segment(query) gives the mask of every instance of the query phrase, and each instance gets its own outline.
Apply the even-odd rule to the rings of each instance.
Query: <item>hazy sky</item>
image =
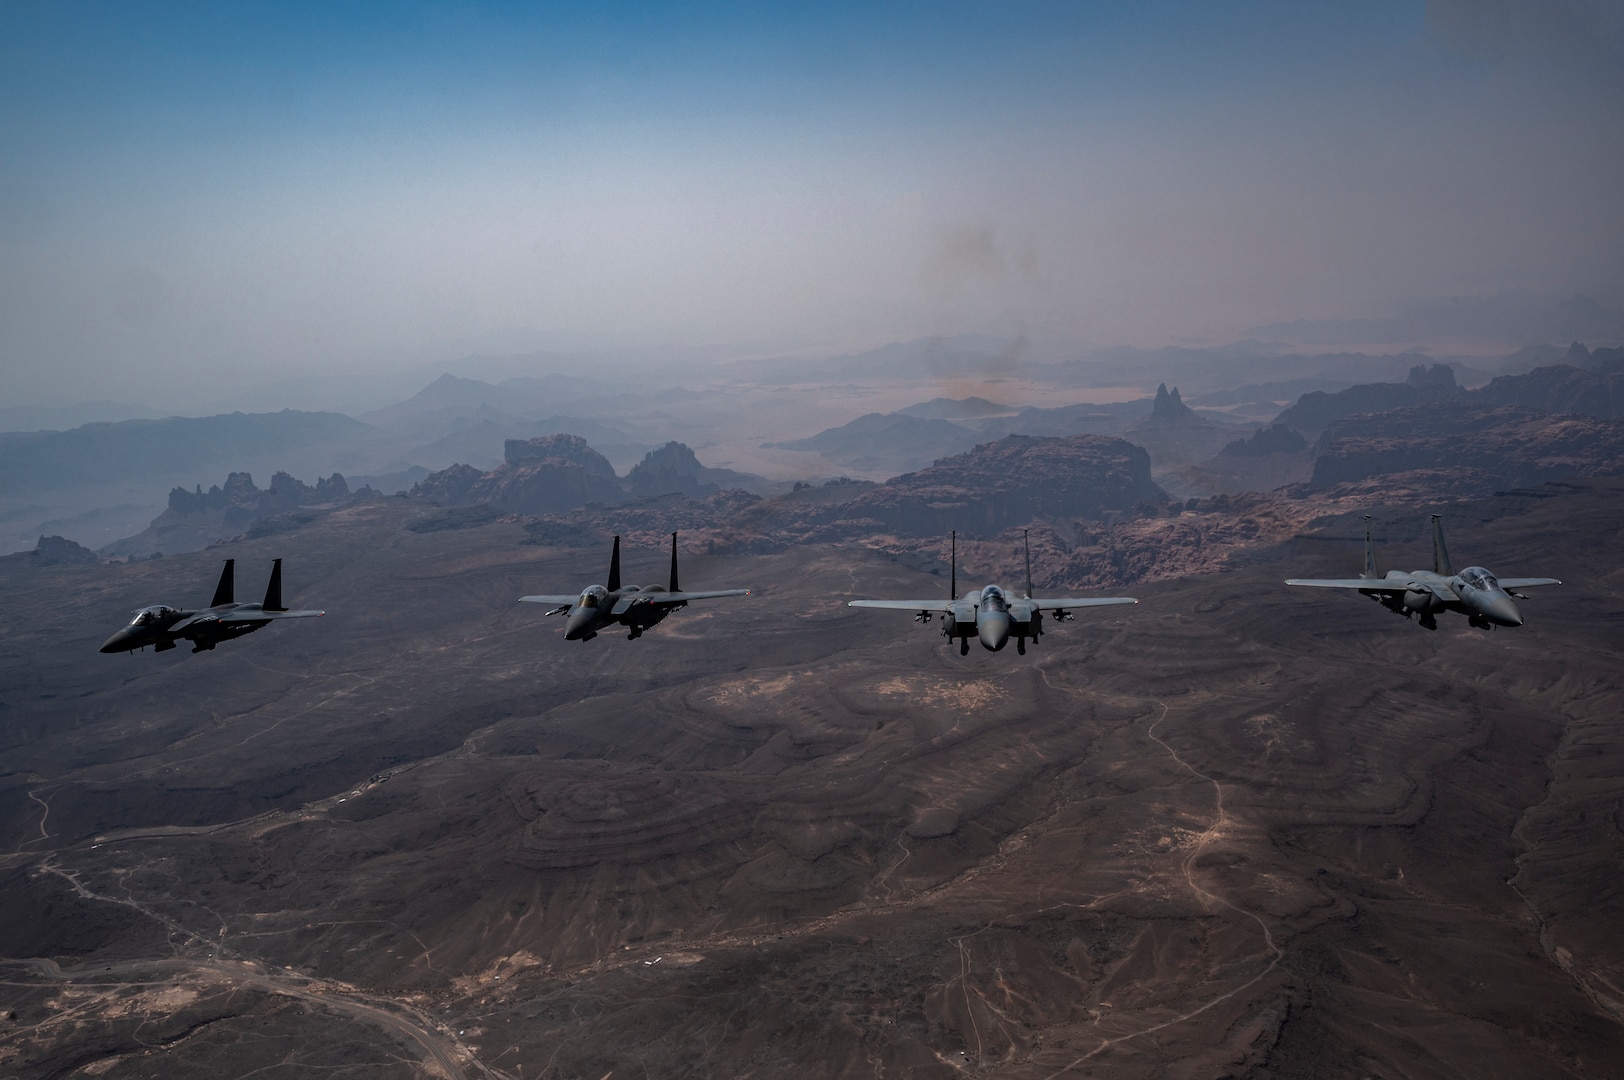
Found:
[[[11,402],[112,397],[159,404],[285,374],[396,368],[482,352],[750,343],[765,348],[861,345],[927,333],[1024,330],[1096,344],[1221,341],[1267,320],[1385,314],[1408,299],[1528,288],[1624,297],[1624,3],[1600,2],[1131,3],[633,5],[456,3],[162,4],[6,0],[0,15],[0,394]]]

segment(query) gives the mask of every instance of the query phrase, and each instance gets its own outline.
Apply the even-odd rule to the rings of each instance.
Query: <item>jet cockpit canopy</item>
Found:
[[[177,610],[165,605],[152,605],[136,611],[131,623],[132,626],[146,626],[163,620],[167,617],[177,614]]]
[[[1469,587],[1487,591],[1491,591],[1500,589],[1498,581],[1492,573],[1485,568],[1476,566],[1472,566],[1461,571],[1460,576],[1463,583]]]
[[[608,591],[603,586],[595,585],[587,588],[582,594],[580,600],[581,606],[587,608],[597,608],[608,598]]]
[[[988,585],[983,589],[980,602],[983,609],[988,610],[1000,611],[1005,610],[1005,595],[1002,589],[996,585]]]

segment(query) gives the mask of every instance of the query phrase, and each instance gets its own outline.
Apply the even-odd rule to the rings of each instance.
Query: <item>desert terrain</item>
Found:
[[[287,531],[151,561],[86,566],[0,561],[4,836],[0,840],[0,1076],[982,1076],[1527,1077],[1616,1075],[1624,1054],[1624,950],[1618,945],[1624,484],[1599,478],[1509,491],[1448,509],[1456,562],[1565,580],[1522,604],[1527,626],[1487,633],[1450,616],[1431,634],[1356,596],[1293,593],[1282,579],[1357,570],[1361,512],[1376,513],[1383,569],[1428,563],[1424,512],[1357,499],[1311,503],[1294,527],[1246,531],[1199,572],[1135,573],[1139,604],[1054,624],[1030,654],[958,653],[904,613],[852,611],[846,599],[945,592],[936,543],[917,559],[853,541],[683,557],[687,587],[752,587],[751,597],[692,605],[643,637],[564,644],[559,623],[515,598],[602,580],[604,546],[544,546],[514,517],[413,532],[436,509],[412,498],[368,497]],[[327,609],[326,618],[274,626],[210,652],[97,656],[95,649],[134,606],[205,601],[223,557],[236,558],[240,597],[282,556],[289,603]],[[1014,547],[984,544],[969,570],[1018,585]],[[664,580],[664,552],[649,544],[624,551],[628,580]]]

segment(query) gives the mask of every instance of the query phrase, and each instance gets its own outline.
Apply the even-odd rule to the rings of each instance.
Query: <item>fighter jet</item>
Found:
[[[213,649],[219,642],[236,638],[259,629],[278,619],[320,617],[325,611],[313,610],[290,611],[283,606],[281,587],[281,559],[275,559],[264,600],[258,604],[234,602],[234,559],[227,559],[209,608],[199,611],[188,611],[164,605],[153,605],[137,610],[130,624],[113,634],[100,648],[101,653],[131,652],[151,645],[157,653],[173,649],[178,638],[192,641],[194,653]]]
[[[1469,625],[1475,628],[1516,627],[1524,622],[1512,598],[1528,598],[1517,590],[1530,587],[1562,584],[1555,578],[1498,578],[1482,566],[1471,566],[1457,573],[1453,571],[1445,544],[1440,515],[1431,515],[1433,531],[1433,570],[1390,571],[1383,577],[1377,577],[1369,515],[1365,516],[1365,566],[1359,579],[1289,579],[1286,585],[1354,589],[1407,619],[1418,614],[1421,627],[1436,630],[1436,613],[1454,610],[1468,616]]]
[[[970,637],[976,637],[986,649],[997,652],[1014,636],[1019,654],[1025,655],[1028,637],[1036,644],[1042,633],[1043,612],[1052,612],[1057,622],[1070,621],[1072,609],[1139,603],[1136,598],[1123,597],[1036,599],[1031,580],[1029,540],[1023,532],[1026,555],[1026,590],[1023,596],[1010,596],[999,585],[989,585],[979,591],[970,591],[958,598],[956,580],[956,529],[951,535],[949,598],[933,600],[857,600],[848,602],[851,607],[905,610],[914,610],[916,622],[929,623],[938,612],[943,615],[943,636],[959,639],[960,655],[968,654]]]
[[[677,533],[673,531],[669,586],[622,586],[620,570],[620,537],[615,535],[606,585],[590,585],[578,595],[534,595],[521,597],[520,602],[555,604],[545,615],[566,615],[565,640],[592,640],[600,631],[617,624],[629,627],[628,640],[634,640],[675,611],[695,600],[723,597],[749,595],[749,589],[738,589],[692,592],[681,591],[678,584]]]

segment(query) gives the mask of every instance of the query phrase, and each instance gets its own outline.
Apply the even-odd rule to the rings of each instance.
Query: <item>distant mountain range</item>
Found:
[[[91,423],[157,418],[163,415],[144,406],[110,401],[99,401],[57,406],[0,406],[0,432],[26,432],[67,430]]]
[[[1516,346],[1532,342],[1578,340],[1614,343],[1624,341],[1624,313],[1581,293],[1563,296],[1525,292],[1511,292],[1487,297],[1463,297],[1421,302],[1392,317],[1319,320],[1295,320],[1256,327],[1249,334],[1259,338],[1313,345],[1449,343],[1488,339]]]
[[[0,498],[12,499],[50,493],[66,488],[120,489],[136,484],[146,489],[204,482],[228,467],[271,473],[280,467],[310,475],[330,471],[368,471],[381,462],[390,450],[388,433],[341,414],[286,411],[264,414],[235,414],[198,418],[172,418],[87,424],[71,430],[0,434]]]

